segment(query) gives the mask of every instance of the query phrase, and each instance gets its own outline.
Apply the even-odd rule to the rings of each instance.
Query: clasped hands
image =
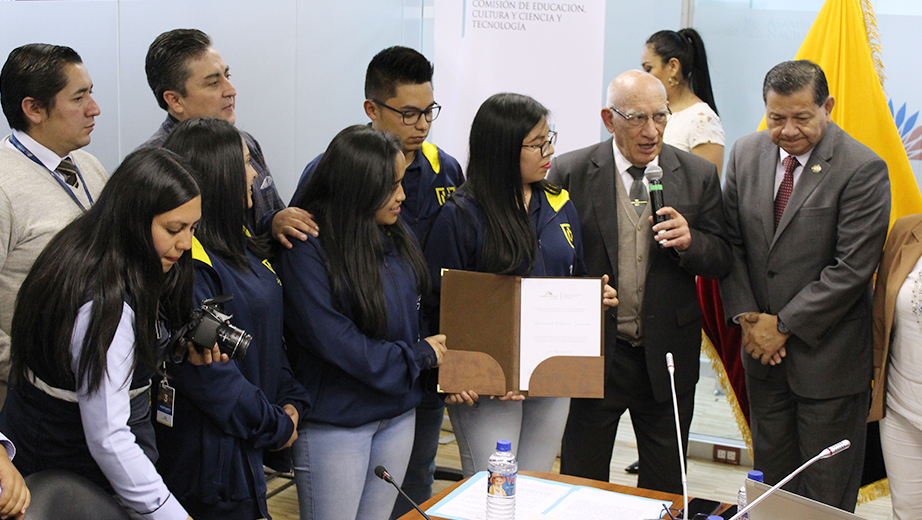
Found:
[[[750,312],[740,316],[739,322],[742,328],[743,335],[742,344],[745,349],[746,353],[759,360],[764,364],[778,365],[786,355],[785,343],[790,335],[782,333],[777,329],[778,316],[764,313]]]

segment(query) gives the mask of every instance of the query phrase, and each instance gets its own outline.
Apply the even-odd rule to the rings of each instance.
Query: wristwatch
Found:
[[[780,333],[785,334],[790,334],[790,330],[783,322],[779,316],[777,320],[777,329]]]

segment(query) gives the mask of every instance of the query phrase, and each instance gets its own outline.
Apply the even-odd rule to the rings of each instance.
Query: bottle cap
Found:
[[[707,518],[707,520],[724,520],[722,516],[716,515],[709,515]]]
[[[752,470],[748,472],[748,478],[758,482],[764,482],[764,476],[762,471],[754,470]]]
[[[502,439],[497,441],[496,447],[497,451],[504,452],[511,451],[511,440]]]

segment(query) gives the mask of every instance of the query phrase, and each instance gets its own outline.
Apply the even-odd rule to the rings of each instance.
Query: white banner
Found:
[[[597,143],[600,135],[600,111],[603,101],[603,68],[605,0],[580,0],[576,2],[501,0],[435,0],[434,34],[435,38],[435,99],[444,107],[433,129],[434,141],[466,167],[470,125],[479,106],[491,95],[501,92],[514,92],[532,96],[550,110],[549,125],[558,132],[557,154]]]

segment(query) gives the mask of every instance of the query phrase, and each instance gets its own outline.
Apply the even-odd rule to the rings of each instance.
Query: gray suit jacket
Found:
[[[880,259],[889,221],[890,191],[886,164],[875,153],[849,136],[834,123],[829,124],[822,140],[817,144],[793,191],[778,228],[774,230],[774,179],[779,150],[765,131],[746,136],[734,144],[728,164],[724,198],[734,259],[732,274],[720,283],[727,320],[746,312],[755,311],[778,315],[792,333],[786,344],[787,357],[783,361],[792,391],[807,398],[822,399],[845,396],[870,389],[872,370],[871,324],[871,279]],[[743,364],[749,375],[763,380],[771,368],[743,353]]]
[[[732,262],[730,249],[726,236],[719,181],[715,165],[695,155],[664,145],[658,161],[664,172],[662,181],[665,204],[675,208],[688,221],[692,237],[691,246],[681,255],[671,248],[663,249],[655,245],[651,250],[642,311],[645,325],[644,345],[647,367],[656,401],[670,400],[670,384],[665,362],[665,353],[671,351],[675,357],[677,393],[692,390],[698,379],[699,356],[701,339],[700,308],[697,298],[695,275],[720,279],[728,273]],[[616,172],[611,138],[604,142],[561,155],[553,160],[548,180],[567,190],[579,216],[582,233],[584,257],[589,276],[610,275],[610,285],[618,287],[618,222],[616,182],[622,182]],[[616,307],[605,315],[606,373],[610,369],[617,334]]]

